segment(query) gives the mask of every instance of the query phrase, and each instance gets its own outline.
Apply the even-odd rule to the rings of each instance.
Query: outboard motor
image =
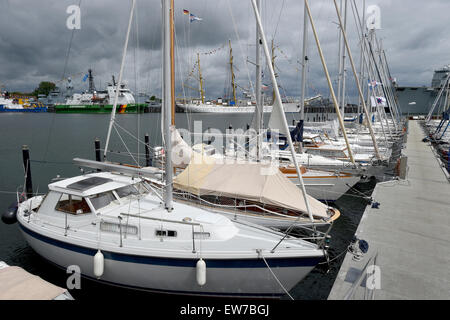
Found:
[[[6,224],[12,224],[16,222],[17,222],[17,215],[18,205],[17,201],[16,201],[12,203],[3,214],[1,218],[2,221]]]

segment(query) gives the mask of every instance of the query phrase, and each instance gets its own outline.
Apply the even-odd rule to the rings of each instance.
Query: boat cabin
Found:
[[[306,150],[305,153],[312,154],[339,159],[346,160],[349,158],[348,150],[345,146],[329,144],[325,143],[325,142],[321,136],[318,135],[314,136],[304,137],[303,142]]]
[[[74,215],[83,215],[92,213],[96,214],[100,213],[112,203],[120,204],[124,203],[127,198],[144,194],[149,192],[148,188],[142,180],[122,175],[104,172],[106,173],[98,173],[80,176],[55,182],[49,185],[49,191],[42,203],[40,208],[45,208],[44,212],[62,212]]]

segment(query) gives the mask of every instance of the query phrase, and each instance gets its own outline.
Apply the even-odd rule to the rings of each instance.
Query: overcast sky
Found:
[[[69,16],[66,10],[69,5],[79,4],[80,0],[0,0],[0,84],[11,90],[32,91],[40,81],[51,81],[62,87],[67,84],[60,79],[68,76],[72,77],[76,92],[87,89],[87,82],[81,81],[88,68],[94,69],[96,89],[102,89],[113,75],[118,76],[131,1],[121,0],[101,0],[81,1],[81,29],[73,31],[67,28],[66,21]],[[250,88],[249,82],[254,80],[254,66],[246,61],[254,61],[255,21],[250,0],[175,0],[177,59],[176,65],[177,85],[177,95],[183,94],[181,83],[187,79],[195,63],[197,52],[201,52],[200,61],[207,98],[221,97],[229,88],[229,58],[228,39],[232,42],[237,84],[243,88]],[[381,30],[377,31],[387,55],[391,72],[400,85],[430,85],[433,70],[449,63],[450,42],[448,38],[450,27],[447,21],[450,4],[450,0],[366,0],[366,5],[378,5],[381,10]],[[133,91],[160,95],[161,85],[161,6],[159,0],[137,0],[137,9],[127,53],[124,78]],[[262,0],[262,17],[266,35],[269,42],[274,38],[277,70],[283,95],[298,96],[300,91],[300,65],[303,27],[303,0]],[[338,41],[337,17],[332,0],[310,0],[313,15],[330,72],[334,81],[337,77]],[[308,95],[329,94],[313,37],[310,32],[309,45]],[[349,0],[348,29],[353,54],[359,67],[358,43],[354,19]],[[188,10],[203,20],[190,23],[182,9]],[[185,83],[192,87],[198,87],[198,82],[193,77]],[[352,94],[351,73],[349,68],[350,97]],[[195,91],[187,90],[186,95],[199,95]],[[362,0],[356,0],[361,14]],[[270,84],[267,74],[263,81]]]

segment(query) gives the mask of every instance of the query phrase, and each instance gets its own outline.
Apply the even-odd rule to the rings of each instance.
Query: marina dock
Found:
[[[410,121],[406,147],[403,152],[408,158],[408,172],[406,179],[377,184],[372,196],[375,204],[367,207],[362,217],[355,236],[366,241],[370,248],[356,261],[354,252],[347,252],[328,299],[332,300],[373,299],[377,300],[394,299],[448,299],[450,291],[450,250],[448,246],[450,239],[450,184],[444,171],[433,152],[429,144],[422,141],[425,135],[418,121]],[[362,254],[359,248],[356,255]]]

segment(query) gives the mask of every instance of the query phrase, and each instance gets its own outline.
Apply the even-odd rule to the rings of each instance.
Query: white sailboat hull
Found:
[[[353,186],[360,181],[360,177],[356,176],[334,177],[311,177],[303,176],[305,187],[308,194],[314,198],[324,202],[334,202],[343,195]],[[300,184],[299,180],[296,174],[288,174],[287,177],[291,179],[292,182],[299,186]]]
[[[106,284],[163,293],[220,296],[264,297],[275,298],[286,294],[273,277],[262,259],[256,256],[252,259],[232,259],[222,260],[203,258],[207,265],[206,282],[205,286],[199,286],[196,281],[196,264],[198,260],[198,254],[193,253],[191,259],[162,258],[132,255],[124,253],[102,250],[104,257],[104,273],[100,279],[96,278],[93,272],[93,257],[97,251],[96,247],[86,247],[52,238],[47,237],[28,228],[28,226],[21,223],[21,230],[27,242],[42,257],[64,269],[72,265],[79,266],[83,276]],[[279,280],[289,290],[311,271],[321,259],[320,257],[293,258],[266,259]]]

